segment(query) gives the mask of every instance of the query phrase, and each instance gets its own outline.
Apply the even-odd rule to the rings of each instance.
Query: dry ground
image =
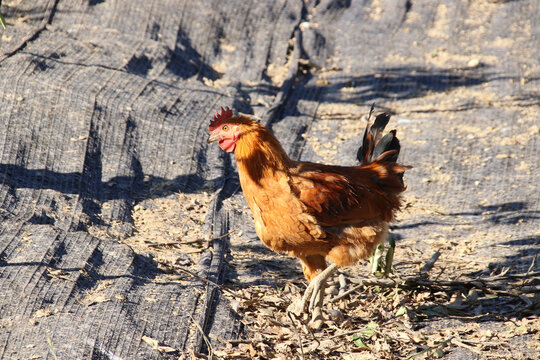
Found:
[[[530,271],[526,274],[509,273],[506,268],[492,268],[490,276],[474,277],[486,268],[487,259],[463,257],[473,251],[482,234],[471,232],[471,236],[463,241],[445,245],[442,238],[424,239],[429,245],[441,249],[428,258],[417,248],[415,239],[398,239],[392,274],[387,278],[372,275],[367,261],[353,267],[342,269],[327,289],[325,313],[328,319],[320,330],[309,329],[306,317],[300,318],[287,311],[287,307],[302,294],[306,284],[296,260],[274,253],[267,249],[246,246],[246,236],[240,230],[230,234],[230,267],[238,280],[218,287],[234,311],[241,315],[245,331],[245,337],[235,342],[213,337],[209,356],[191,354],[191,357],[238,359],[411,359],[452,358],[455,349],[467,351],[477,358],[534,359],[540,348],[540,326],[538,321],[539,299],[536,286],[539,273]],[[176,275],[175,282],[195,276],[201,251],[211,245],[201,228],[212,196],[208,191],[194,194],[172,193],[165,197],[146,200],[134,208],[133,214],[136,226],[135,235],[123,240],[137,252],[152,254],[169,280]],[[405,199],[405,209],[400,215],[398,224],[421,213],[443,215],[445,210],[409,195]],[[260,282],[240,281],[249,278],[253,262],[275,263],[271,270],[262,273]],[[246,213],[250,210],[227,199],[226,205]]]

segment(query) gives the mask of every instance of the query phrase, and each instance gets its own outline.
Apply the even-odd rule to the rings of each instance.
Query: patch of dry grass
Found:
[[[351,271],[342,271],[328,287],[324,309],[327,319],[320,330],[309,329],[307,316],[300,318],[287,311],[288,306],[300,296],[305,287],[298,281],[288,281],[279,289],[263,285],[254,285],[244,288],[227,289],[224,294],[241,317],[247,332],[244,340],[234,341],[219,340],[223,346],[214,351],[214,356],[230,359],[420,359],[444,358],[454,347],[462,348],[482,358],[499,358],[532,359],[533,354],[514,347],[510,343],[527,339],[532,342],[538,339],[540,332],[538,321],[538,290],[535,286],[539,273],[515,275],[502,273],[482,278],[453,278],[453,274],[442,272],[430,273],[436,263],[446,260],[436,255],[416,267],[399,260],[390,278],[376,278],[367,274],[367,266],[355,268]]]

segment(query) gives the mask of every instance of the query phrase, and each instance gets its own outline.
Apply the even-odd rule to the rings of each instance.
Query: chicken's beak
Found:
[[[219,134],[214,134],[216,135],[211,135],[209,139],[207,140],[207,144],[214,142],[218,140],[219,140]]]

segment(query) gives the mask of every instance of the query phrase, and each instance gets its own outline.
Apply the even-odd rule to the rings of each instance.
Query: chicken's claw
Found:
[[[311,281],[306,289],[302,298],[292,304],[289,308],[290,311],[298,316],[304,313],[307,305],[307,309],[312,315],[311,319],[309,323],[310,327],[317,329],[321,327],[324,319],[322,315],[322,308],[324,296],[324,292],[328,278],[337,270],[337,265],[332,264],[314,278]]]

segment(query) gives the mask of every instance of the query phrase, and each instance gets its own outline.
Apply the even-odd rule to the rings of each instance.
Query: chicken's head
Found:
[[[225,152],[234,152],[236,146],[236,142],[241,133],[240,124],[235,124],[232,110],[227,107],[226,109],[221,108],[221,115],[216,111],[214,118],[209,127],[210,137],[207,142],[210,143],[218,140],[218,144]]]

